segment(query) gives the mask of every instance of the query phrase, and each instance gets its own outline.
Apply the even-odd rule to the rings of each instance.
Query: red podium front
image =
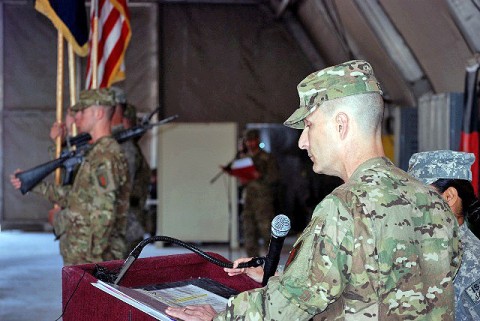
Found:
[[[122,301],[96,288],[91,283],[98,281],[93,275],[95,264],[83,264],[85,265],[67,266],[62,269],[62,303],[64,312],[63,321],[93,321],[97,320],[120,321],[139,321],[156,319]],[[119,283],[119,285],[130,287],[140,287],[186,280],[200,277],[209,278],[240,292],[262,286],[245,275],[230,277],[218,266],[197,255],[193,254],[185,254],[144,258],[140,258],[135,261]],[[124,261],[109,261],[98,264],[112,271],[120,269]],[[223,257],[214,253],[207,253],[223,262],[229,262]]]

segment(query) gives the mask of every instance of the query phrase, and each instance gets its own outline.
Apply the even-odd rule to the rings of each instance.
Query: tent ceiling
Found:
[[[383,85],[388,98],[394,103],[400,105],[416,105],[417,100],[423,93],[462,92],[466,63],[480,48],[480,5],[473,1],[447,0],[430,0],[426,1],[404,0],[304,0],[300,1],[270,0],[273,11],[293,12],[309,37],[311,42],[326,65],[336,64],[349,59],[365,59],[372,63],[378,77]]]
[[[462,92],[466,61],[474,55],[468,44],[477,42],[480,29],[480,13],[475,6],[471,5],[467,21],[466,15],[465,2],[432,0],[426,1],[402,0],[356,0],[304,0],[291,3],[290,10],[294,11],[312,39],[318,51],[328,65],[338,63],[351,58],[364,58],[372,63],[389,99],[400,105],[416,105],[417,98],[427,92]]]
[[[415,106],[419,97],[426,93],[462,92],[466,64],[480,48],[480,1],[476,0],[329,0],[156,0],[160,3],[253,5],[269,5],[277,18],[282,19],[291,33],[295,37],[315,70],[351,59],[365,59],[371,62],[389,100],[396,105]]]

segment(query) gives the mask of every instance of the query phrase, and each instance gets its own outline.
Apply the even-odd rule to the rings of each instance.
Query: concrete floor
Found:
[[[51,233],[11,231],[0,231],[0,321],[48,321],[61,320],[61,279],[62,259],[59,253],[58,244]],[[173,246],[162,248],[149,244],[143,250],[140,257],[160,256],[191,252],[183,247]],[[232,260],[245,256],[244,250],[229,250],[228,245],[195,245],[202,250],[214,252]],[[287,236],[282,253],[280,264],[284,264],[289,251],[295,239]]]

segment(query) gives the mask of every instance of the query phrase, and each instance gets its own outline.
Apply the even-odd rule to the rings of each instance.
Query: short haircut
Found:
[[[348,112],[353,117],[360,127],[366,133],[373,133],[381,124],[383,118],[384,108],[384,104],[382,96],[377,93],[366,93],[362,94],[348,96],[325,102],[319,109],[323,111],[327,115],[333,116],[334,113],[344,110]]]

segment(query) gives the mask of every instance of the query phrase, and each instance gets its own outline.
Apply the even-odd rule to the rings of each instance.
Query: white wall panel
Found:
[[[219,165],[226,164],[233,158],[236,152],[237,130],[237,123],[175,123],[159,127],[159,139],[157,172],[158,184],[158,211],[157,234],[172,237],[184,241],[225,242],[229,241],[229,231],[231,231],[232,248],[237,246],[237,192],[236,181],[225,174],[211,185],[210,181],[220,170]],[[232,206],[229,213],[229,201]]]

